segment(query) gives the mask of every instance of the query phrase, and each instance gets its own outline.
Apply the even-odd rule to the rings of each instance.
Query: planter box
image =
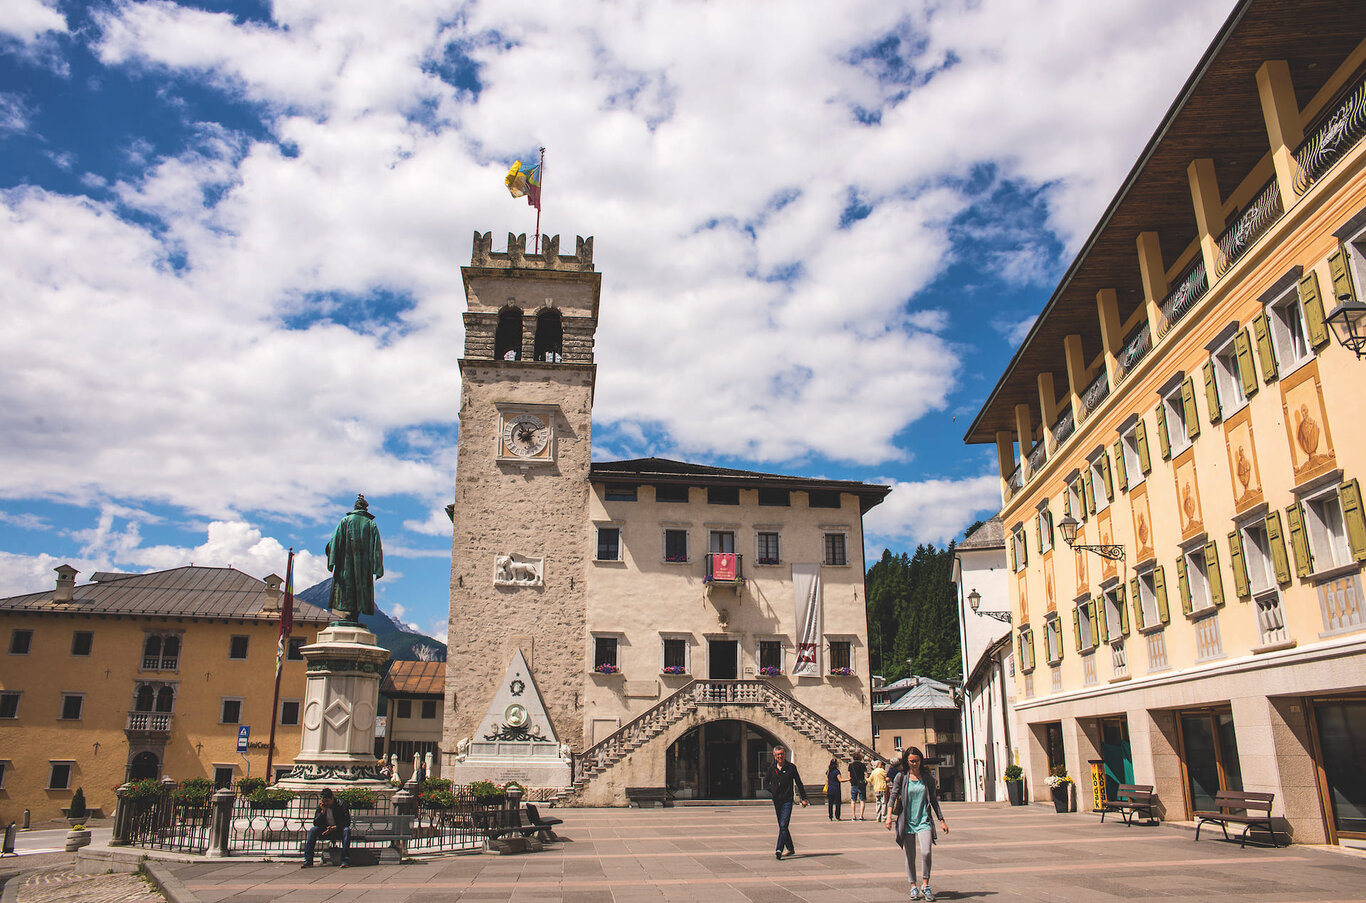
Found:
[[[1024,782],[1020,780],[1018,781],[1007,781],[1006,786],[1010,805],[1015,806],[1020,806],[1028,804],[1024,791]]]
[[[1071,812],[1071,784],[1067,784],[1059,787],[1051,788],[1052,796],[1056,812],[1061,813],[1066,813]]]

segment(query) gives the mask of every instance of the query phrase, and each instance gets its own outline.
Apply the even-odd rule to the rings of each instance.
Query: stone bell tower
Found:
[[[471,264],[461,269],[467,300],[455,496],[450,511],[453,529],[443,771],[449,777],[458,749],[487,740],[477,734],[519,648],[534,680],[523,684],[539,689],[554,737],[578,751],[584,748],[582,707],[587,563],[592,546],[588,517],[591,417],[596,370],[593,353],[601,280],[592,260],[593,239],[578,238],[574,255],[559,254],[559,236],[543,237],[539,254],[528,254],[525,235],[509,235],[507,252],[493,252],[491,233],[475,233]],[[524,706],[511,719],[527,718]]]

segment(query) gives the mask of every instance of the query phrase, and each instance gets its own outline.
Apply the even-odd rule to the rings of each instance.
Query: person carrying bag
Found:
[[[932,774],[923,770],[923,755],[918,748],[910,747],[903,752],[891,790],[891,807],[884,826],[890,831],[895,826],[895,840],[904,851],[908,879],[911,884],[910,899],[934,902],[935,896],[929,884],[933,844],[938,841],[933,817],[938,819],[938,829],[947,835],[949,830],[939,805],[936,782]]]

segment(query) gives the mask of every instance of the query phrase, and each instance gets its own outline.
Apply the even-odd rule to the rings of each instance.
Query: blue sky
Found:
[[[365,491],[385,538],[388,574],[377,586],[385,609],[444,637],[457,422],[463,301],[459,269],[469,258],[472,232],[531,232],[535,213],[501,186],[508,164],[547,146],[543,232],[592,236],[603,281],[594,439],[597,460],[657,455],[750,469],[891,483],[894,491],[867,519],[869,556],[947,540],[1000,506],[992,448],[962,446],[962,435],[1028,327],[1232,5],[1231,0],[995,0],[827,4],[422,2],[69,2],[10,0],[0,5],[0,298],[6,320],[0,335],[0,594],[46,589],[62,561],[84,572],[228,564],[258,576],[283,571],[286,547],[298,548],[301,586],[325,576],[322,551],[335,520]]]

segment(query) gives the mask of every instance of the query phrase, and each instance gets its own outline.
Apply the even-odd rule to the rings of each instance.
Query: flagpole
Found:
[[[273,783],[271,779],[276,735],[277,718],[285,643],[288,637],[286,623],[287,618],[292,622],[292,570],[294,554],[292,546],[289,550],[285,588],[285,599],[282,605],[280,620],[280,633],[277,645],[277,666],[274,687],[274,693],[270,715],[270,728],[267,763],[265,778],[268,784]],[[287,614],[286,608],[291,609]]]
[[[541,209],[543,204],[544,170],[545,147],[539,147],[540,156],[538,167],[538,173],[541,189],[538,195],[537,213],[535,230],[534,253],[539,255],[539,237],[540,231]]]

